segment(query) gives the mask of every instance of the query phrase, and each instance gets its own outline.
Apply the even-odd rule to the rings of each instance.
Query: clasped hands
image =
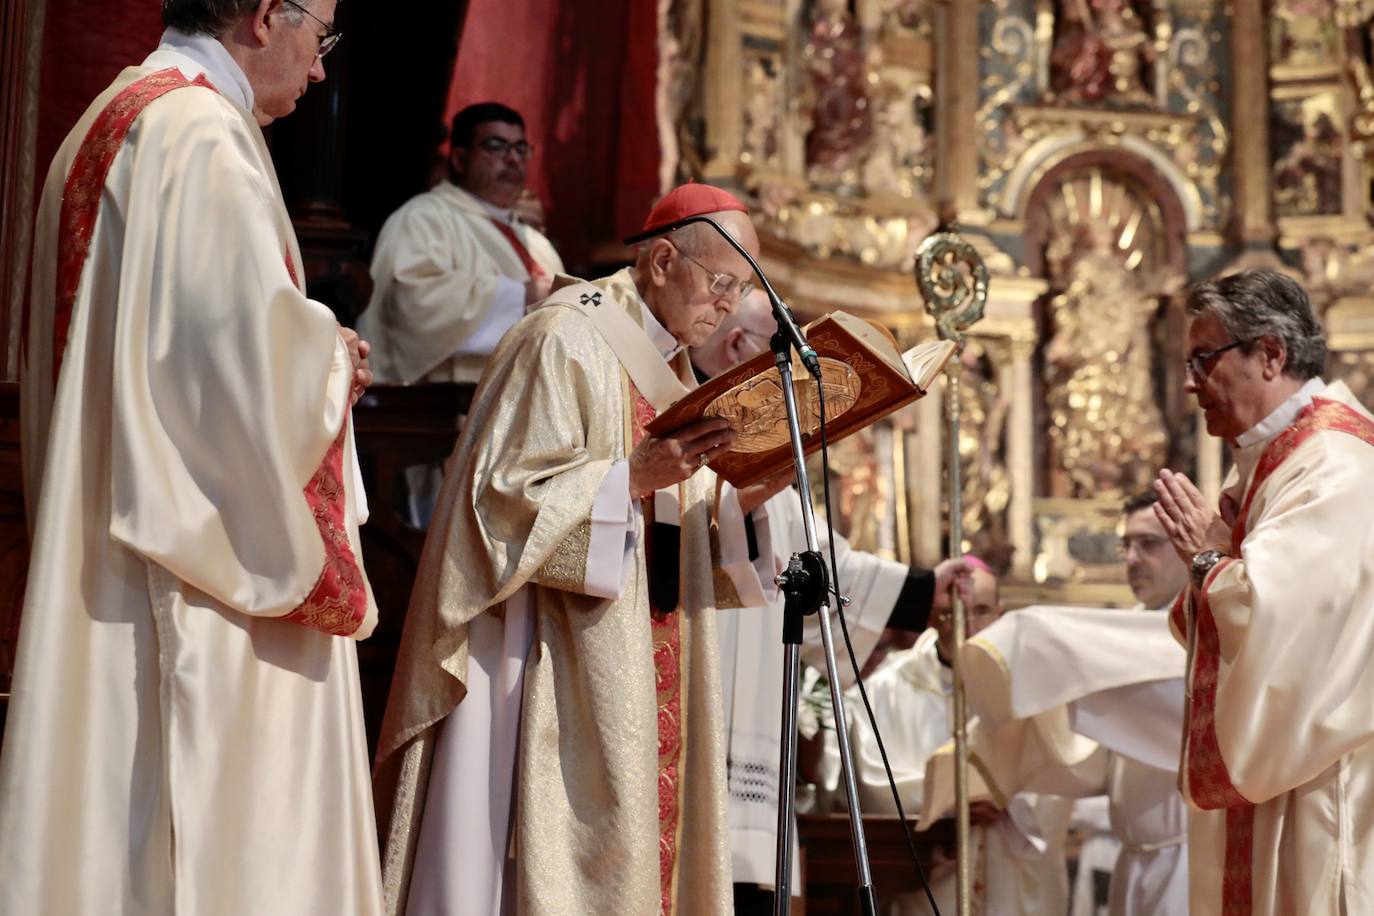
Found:
[[[366,388],[373,383],[374,377],[367,358],[371,348],[368,342],[360,338],[356,331],[339,325],[338,332],[347,348],[353,369],[353,378],[350,395],[350,404],[356,404]]]
[[[1155,515],[1169,537],[1177,553],[1186,564],[1191,563],[1193,556],[1203,550],[1214,549],[1227,553],[1231,550],[1232,530],[1236,519],[1233,512],[1234,505],[1229,499],[1223,499],[1222,504],[1229,518],[1224,518],[1212,510],[1201,493],[1186,475],[1163,469],[1154,484],[1154,489],[1159,498],[1154,508]]]

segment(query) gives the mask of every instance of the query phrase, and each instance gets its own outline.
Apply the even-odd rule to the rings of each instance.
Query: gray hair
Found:
[[[236,22],[256,9],[261,0],[162,0],[162,16],[164,27],[173,28],[190,35],[217,37],[223,34]],[[303,13],[290,4],[283,4],[283,15],[291,24],[298,24],[304,20]],[[308,6],[312,0],[301,0],[302,5]]]
[[[1190,290],[1185,307],[1186,313],[1191,317],[1214,315],[1235,341],[1241,341],[1243,352],[1253,352],[1257,339],[1270,335],[1282,342],[1286,350],[1284,374],[1303,381],[1319,376],[1325,368],[1327,353],[1326,339],[1306,293],[1298,283],[1283,274],[1267,270],[1246,270],[1229,276],[1200,283]]]

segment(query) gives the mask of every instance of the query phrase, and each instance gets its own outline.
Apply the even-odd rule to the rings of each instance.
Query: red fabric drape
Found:
[[[39,192],[53,155],[87,106],[125,67],[141,62],[156,46],[162,30],[160,4],[139,0],[46,0],[41,70],[36,164]]]
[[[549,231],[565,260],[576,262],[590,256],[594,246],[620,238],[637,230],[657,195],[659,156],[654,101],[657,60],[657,14],[654,0],[603,0],[573,4],[556,0],[470,0],[449,97],[447,118],[474,101],[499,101],[521,112],[536,152],[530,164],[530,186],[545,201]]]

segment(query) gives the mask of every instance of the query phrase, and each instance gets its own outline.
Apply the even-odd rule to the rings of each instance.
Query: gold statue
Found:
[[[1050,301],[1055,331],[1045,351],[1047,395],[1051,423],[1049,431],[1058,471],[1068,479],[1068,492],[1056,495],[1079,497],[1100,496],[1118,497],[1145,488],[1166,458],[1167,442],[1161,411],[1155,400],[1152,370],[1151,327],[1158,303],[1124,262],[1114,230],[1103,222],[1089,222],[1076,229],[1064,289]]]

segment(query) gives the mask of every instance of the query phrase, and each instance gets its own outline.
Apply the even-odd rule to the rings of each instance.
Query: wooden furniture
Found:
[[[804,890],[803,907],[798,911],[804,916],[856,916],[861,913],[857,893],[857,875],[848,814],[807,814],[798,817],[798,834]],[[869,814],[863,817],[873,879],[879,902],[894,895],[921,891],[921,883],[904,836],[900,819],[894,815]],[[939,851],[952,860],[954,847],[954,823],[947,819],[935,823],[929,831],[915,833],[917,852],[928,875]],[[915,819],[910,822],[915,831]]]
[[[408,524],[402,511],[406,499],[402,479],[407,466],[443,464],[454,449],[463,417],[470,405],[474,384],[438,383],[409,386],[377,384],[368,389],[354,409],[355,435],[369,503],[370,519],[360,530],[364,563],[379,606],[379,623],[373,635],[357,644],[369,753],[375,751],[405,617],[426,533]]]
[[[14,656],[14,644],[29,559],[29,548],[24,509],[19,444],[19,391],[16,383],[0,382],[0,737],[2,737]]]

